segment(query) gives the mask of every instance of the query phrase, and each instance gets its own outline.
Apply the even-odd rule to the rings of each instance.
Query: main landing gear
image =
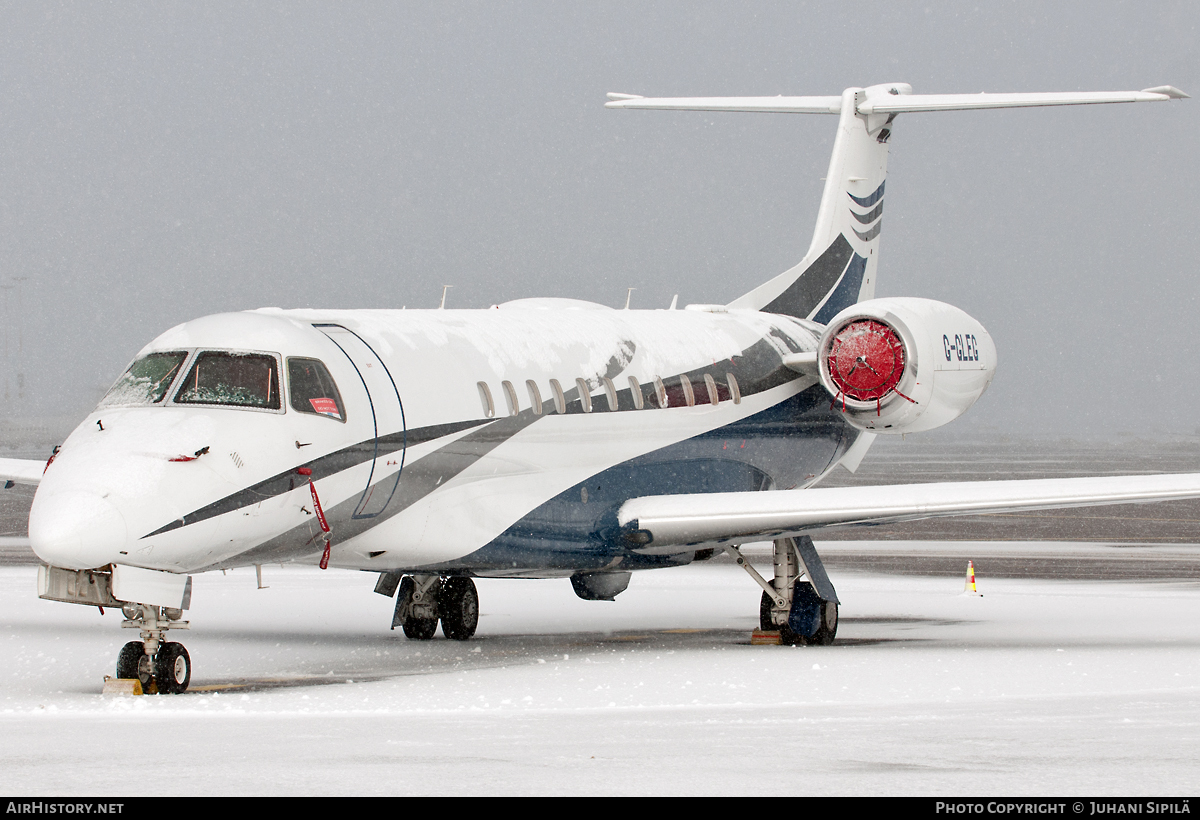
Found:
[[[116,674],[117,679],[138,679],[145,693],[176,694],[184,692],[190,684],[191,670],[190,656],[182,644],[162,640],[168,629],[188,629],[188,623],[182,620],[182,610],[131,603],[123,606],[122,610],[125,617],[122,627],[140,629],[141,640],[125,644],[118,655]]]
[[[764,631],[779,631],[781,644],[790,645],[828,645],[834,643],[838,622],[838,598],[810,538],[803,537],[774,540],[774,581],[768,582],[754,569],[735,546],[727,548],[736,561],[764,589],[759,608],[760,629]],[[809,580],[800,580],[805,575]]]
[[[433,638],[440,620],[444,637],[455,640],[467,640],[473,636],[478,625],[479,607],[477,590],[471,578],[464,576],[406,575],[400,579],[392,625],[393,630],[399,625],[410,640],[428,640]],[[376,592],[391,596],[396,590],[396,574],[384,573],[376,587]]]

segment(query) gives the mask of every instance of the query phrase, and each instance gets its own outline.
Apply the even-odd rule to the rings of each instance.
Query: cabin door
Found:
[[[315,327],[327,335],[343,352],[356,370],[367,393],[373,419],[374,438],[363,443],[372,464],[363,493],[353,513],[352,518],[370,518],[379,515],[388,505],[396,491],[404,461],[406,433],[403,410],[396,384],[384,361],[362,337],[343,326],[332,324],[316,324]]]

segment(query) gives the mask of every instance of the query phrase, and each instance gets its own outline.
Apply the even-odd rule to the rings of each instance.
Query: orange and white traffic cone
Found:
[[[981,593],[979,593],[976,587],[975,573],[973,563],[974,562],[969,559],[966,574],[966,578],[964,590],[964,595],[972,595],[982,597]]]

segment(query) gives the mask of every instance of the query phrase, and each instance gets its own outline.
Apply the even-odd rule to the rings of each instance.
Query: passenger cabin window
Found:
[[[612,380],[607,377],[603,377],[602,381],[605,389],[609,410],[614,411],[618,411],[618,400],[616,388]]]
[[[660,376],[655,376],[654,382],[655,386],[655,394],[660,408],[667,408],[669,405],[668,395],[664,384]]]
[[[481,381],[477,383],[485,417],[492,418],[495,416],[495,405],[489,388],[486,382]]]
[[[695,398],[693,389],[689,378],[686,374],[680,376],[679,380],[682,387],[687,406],[692,407],[695,403]]]
[[[577,378],[576,383],[580,398],[580,401],[584,412],[589,413],[592,411],[592,405],[590,391],[588,386],[585,380],[581,378]]]
[[[185,351],[151,353],[136,360],[113,386],[100,402],[99,407],[157,404],[165,397],[188,355]]]
[[[630,375],[628,379],[635,408],[641,411],[644,407],[644,401],[641,386],[636,377]]]
[[[533,412],[537,415],[541,415],[543,411],[543,405],[540,391],[535,381],[531,379],[526,381],[527,389],[529,393]]]
[[[268,354],[206,351],[200,353],[174,399],[175,403],[212,405],[277,410],[281,409],[279,377],[276,358]]]
[[[735,404],[740,404],[741,400],[741,395],[739,385],[733,373],[726,373],[726,380],[733,400]]]
[[[288,358],[287,363],[289,385],[290,407],[298,412],[319,415],[345,422],[346,418],[344,407],[340,394],[332,377],[325,366],[319,360],[307,358]]]
[[[502,384],[508,408],[509,415],[514,416],[519,413],[519,407],[518,398],[515,389],[510,381],[504,380]]]
[[[556,379],[550,379],[550,385],[552,389],[555,409],[558,414],[566,414],[566,400],[560,382]]]

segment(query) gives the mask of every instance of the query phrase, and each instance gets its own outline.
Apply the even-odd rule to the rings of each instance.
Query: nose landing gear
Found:
[[[122,623],[123,628],[139,628],[142,640],[129,642],[123,646],[118,655],[116,677],[120,679],[139,679],[144,693],[156,692],[160,694],[177,694],[186,691],[190,683],[191,665],[190,655],[181,643],[162,641],[168,629],[188,629],[188,622],[180,620],[182,614],[181,610],[140,604],[127,604],[122,608],[126,618]]]

